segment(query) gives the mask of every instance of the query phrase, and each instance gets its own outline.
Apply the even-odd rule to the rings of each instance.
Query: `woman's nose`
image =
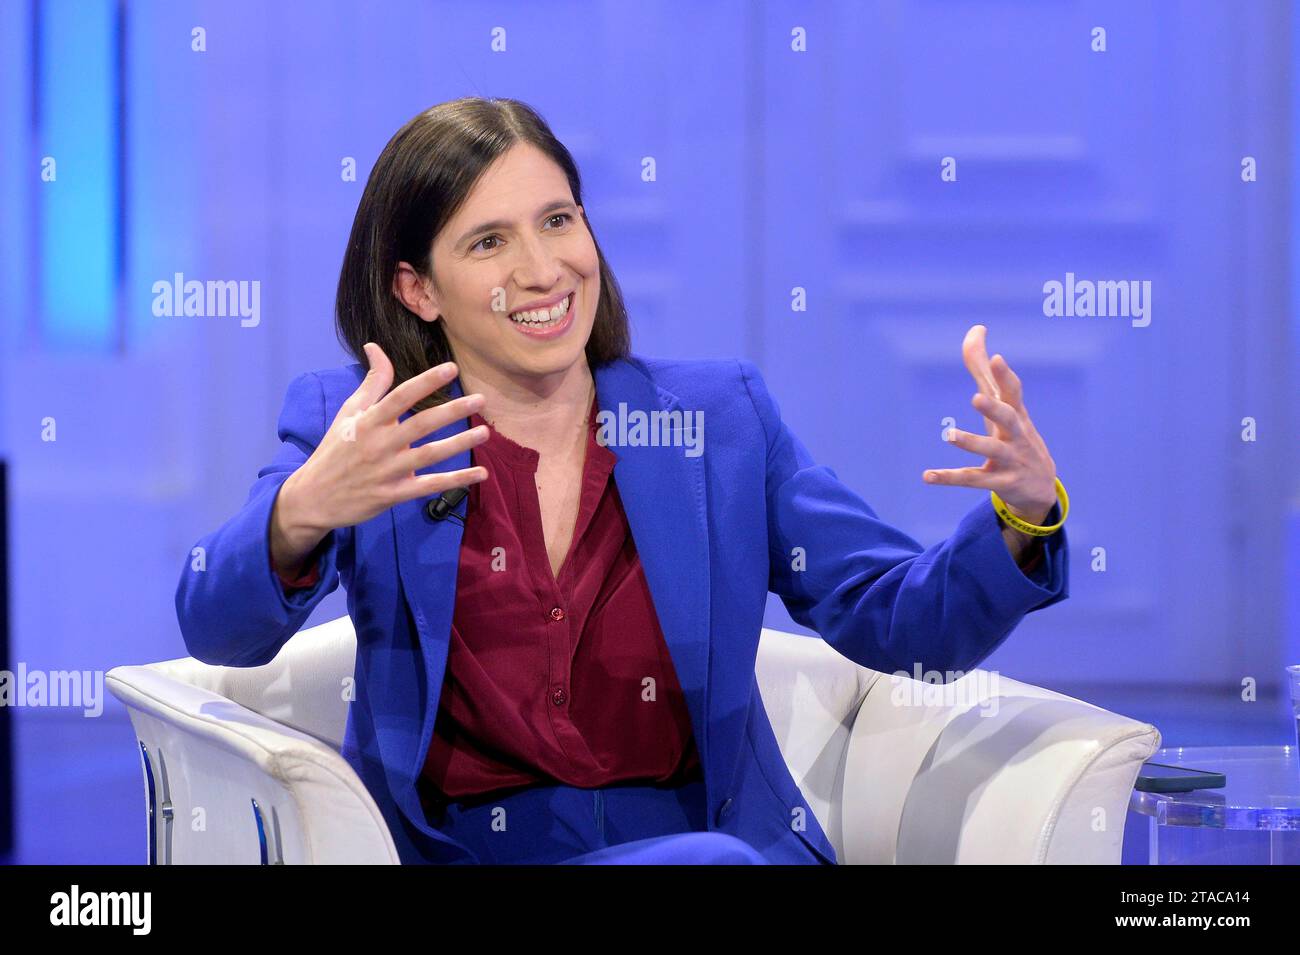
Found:
[[[516,269],[519,285],[526,288],[533,287],[552,289],[558,282],[561,270],[555,253],[540,238],[522,246],[521,257]]]

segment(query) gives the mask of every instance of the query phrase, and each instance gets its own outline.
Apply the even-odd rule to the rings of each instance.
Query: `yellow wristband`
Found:
[[[1055,481],[1057,495],[1061,508],[1061,520],[1051,526],[1043,526],[1031,524],[1012,514],[1003,500],[994,491],[990,492],[993,505],[999,516],[1010,526],[1023,533],[1033,536],[1047,536],[1059,530],[1063,525],[1068,514],[1069,504],[1068,496],[1062,483],[1058,477]]]

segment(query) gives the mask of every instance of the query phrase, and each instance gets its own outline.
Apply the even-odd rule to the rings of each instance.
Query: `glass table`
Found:
[[[1150,864],[1232,865],[1239,864],[1300,864],[1300,755],[1293,746],[1233,746],[1225,747],[1169,747],[1158,750],[1148,761],[1224,773],[1226,787],[1179,793],[1156,793],[1133,790],[1129,805],[1129,826],[1146,827]]]

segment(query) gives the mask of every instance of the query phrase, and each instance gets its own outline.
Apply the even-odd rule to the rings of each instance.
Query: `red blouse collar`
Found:
[[[540,456],[538,451],[515,442],[499,431],[478,413],[471,413],[469,426],[487,425],[489,433],[487,441],[477,447],[476,451],[487,450],[488,454],[513,467],[530,472],[536,472]],[[595,466],[600,470],[611,470],[619,458],[613,450],[597,441],[596,437],[598,430],[597,418],[598,406],[597,396],[593,395],[588,421],[587,468]]]

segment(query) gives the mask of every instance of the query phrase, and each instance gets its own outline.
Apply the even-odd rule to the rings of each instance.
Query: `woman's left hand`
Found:
[[[980,435],[954,428],[948,429],[948,440],[957,446],[988,458],[982,466],[951,469],[925,470],[922,476],[927,483],[985,488],[996,492],[1015,515],[1031,523],[1041,524],[1056,503],[1055,464],[1024,407],[1021,381],[999,353],[989,360],[985,345],[986,327],[976,324],[968,331],[962,345],[963,360],[979,389],[971,403],[984,416],[988,435]]]

